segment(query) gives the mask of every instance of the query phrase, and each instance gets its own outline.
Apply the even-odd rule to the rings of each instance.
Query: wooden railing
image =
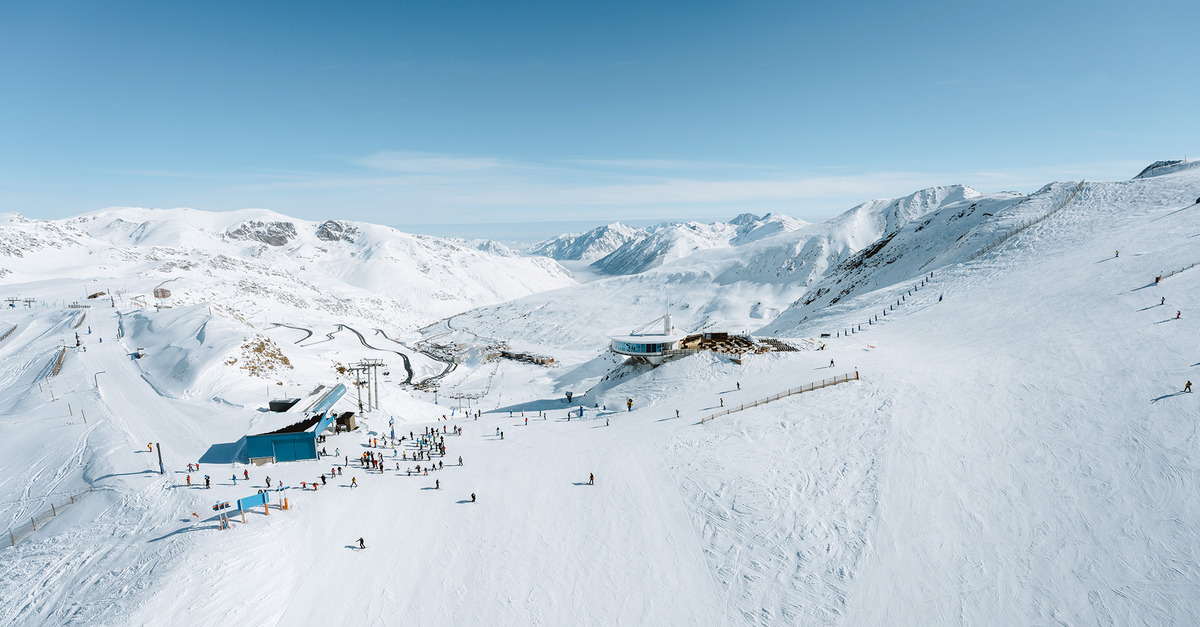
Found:
[[[60,349],[60,353],[57,357],[51,372],[49,376],[57,376],[61,369],[67,350],[65,347]]]
[[[763,399],[731,407],[723,411],[715,413],[701,419],[702,424],[722,416],[735,412],[756,407],[791,396],[824,388],[843,383],[860,380],[858,370],[852,373],[843,375],[837,375],[831,379],[827,379],[787,390]]]

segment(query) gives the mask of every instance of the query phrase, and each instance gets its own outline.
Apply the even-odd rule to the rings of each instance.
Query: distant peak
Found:
[[[1195,168],[1200,168],[1200,161],[1172,160],[1162,160],[1152,163],[1145,168],[1133,179],[1140,179],[1166,175]]]

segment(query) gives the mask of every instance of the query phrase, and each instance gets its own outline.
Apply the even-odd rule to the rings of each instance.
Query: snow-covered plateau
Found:
[[[0,624],[27,625],[655,625],[1200,624],[1200,404],[1184,385],[1200,378],[1200,169],[1195,162],[1158,162],[1130,181],[1056,181],[1029,195],[947,186],[865,203],[821,223],[746,214],[726,223],[682,222],[638,230],[619,223],[543,242],[521,256],[495,242],[440,239],[352,221],[308,222],[259,209],[229,213],[118,208],[50,221],[0,214],[0,516],[9,534],[0,543]],[[266,407],[272,398],[307,397],[338,382],[350,388],[334,410],[357,413],[358,430],[326,435],[320,460],[250,464],[245,439],[287,421]],[[606,332],[658,319],[669,307],[677,328],[689,332],[730,332],[794,350],[741,355],[691,350],[657,368],[625,362],[608,350]],[[272,505],[233,515],[226,530],[215,507],[268,489]],[[351,363],[381,359],[377,387],[356,386]],[[446,455],[417,460],[417,442],[431,429],[445,439]],[[558,262],[588,264],[597,275],[582,283]],[[549,366],[499,356],[552,356]],[[788,395],[782,393],[836,379],[839,384]],[[364,452],[382,460],[382,470],[364,467]]]

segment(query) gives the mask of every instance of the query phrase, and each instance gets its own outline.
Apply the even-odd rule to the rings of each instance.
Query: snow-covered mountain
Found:
[[[618,222],[597,227],[582,234],[564,234],[536,244],[529,249],[529,254],[545,256],[564,261],[578,260],[592,262],[604,257],[628,242],[643,239],[648,235],[645,230],[629,226]]]
[[[404,233],[379,225],[337,220],[310,222],[263,210],[215,213],[184,209],[116,208],[56,221],[30,220],[16,214],[6,214],[0,224],[0,274],[12,281],[26,282],[52,277],[119,277],[119,285],[100,285],[146,294],[160,285],[172,290],[174,303],[217,302],[247,318],[267,308],[266,303],[281,304],[299,315],[316,311],[366,319],[409,330],[458,311],[575,283],[568,272],[551,259],[518,256],[501,244],[485,240],[473,243]]]
[[[668,298],[675,303],[675,319],[681,328],[750,330],[760,327],[810,293],[810,289],[847,259],[928,214],[982,197],[977,191],[965,186],[946,186],[921,190],[901,198],[869,201],[821,223],[804,225],[783,216],[739,216],[735,222],[706,225],[695,223],[659,225],[645,239],[625,246],[596,264],[630,260],[619,275],[474,310],[457,317],[482,334],[505,336],[501,328],[516,316],[528,330],[516,342],[544,341],[552,345],[603,343],[604,332],[632,321],[662,316]],[[649,261],[658,265],[632,272]],[[729,243],[741,237],[743,244],[736,246]],[[1013,194],[998,194],[996,198],[1009,199]],[[695,246],[698,240],[708,247]],[[580,308],[581,299],[589,304]]]
[[[536,244],[529,249],[530,254],[547,256],[560,260],[580,260],[590,262],[593,269],[608,275],[635,274],[687,256],[699,251],[720,247],[739,246],[804,227],[807,222],[779,214],[768,214],[761,217],[745,212],[728,223],[718,222],[707,224],[693,221],[661,223],[646,229],[631,227],[618,222],[596,228],[582,234],[565,234]]]
[[[1200,528],[1200,456],[1195,452],[1200,408],[1183,385],[1200,381],[1195,346],[1200,298],[1200,167],[1167,162],[1130,181],[1052,183],[1029,195],[945,187],[863,204],[827,221],[795,228],[741,215],[720,231],[728,240],[639,271],[577,285],[547,258],[514,258],[488,244],[424,238],[348,221],[305,222],[270,213],[115,210],[50,222],[0,215],[0,265],[7,306],[0,311],[0,455],[14,471],[0,474],[0,518],[13,535],[0,544],[0,624],[59,624],[394,624],[401,615],[425,624],[891,625],[936,622],[995,624],[1200,624],[1200,570],[1193,567]],[[646,323],[662,314],[669,297],[677,328],[757,332],[818,349],[751,355],[741,361],[702,352],[651,369],[623,363],[607,352],[606,330]],[[339,381],[353,389],[334,409],[358,412],[360,431],[327,434],[320,460],[252,465],[237,453],[245,435],[276,427],[267,399],[304,396]],[[272,508],[230,516],[232,529],[221,529],[218,507],[269,488]],[[378,387],[357,386],[345,365],[366,358],[387,360]],[[161,285],[173,291],[168,310],[131,299]],[[497,356],[506,348],[555,357],[549,367]],[[423,351],[392,333],[428,321]],[[445,457],[413,441],[431,431],[444,435]],[[383,461],[373,469],[357,460],[365,452]],[[835,378],[840,384],[780,397]]]

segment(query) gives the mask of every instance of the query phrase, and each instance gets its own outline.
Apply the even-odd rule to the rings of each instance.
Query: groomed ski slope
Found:
[[[742,366],[702,353],[620,381],[583,400],[615,410],[632,396],[634,411],[589,411],[568,423],[556,386],[574,369],[506,365],[498,372],[482,418],[439,420],[443,407],[409,402],[396,431],[461,425],[464,436],[447,436],[447,467],[425,478],[351,469],[318,492],[289,491],[292,510],[253,514],[227,532],[214,529],[211,502],[248,495],[267,475],[294,485],[317,478],[334,460],[251,467],[251,488],[228,479],[241,466],[206,464],[214,489],[183,488],[183,464],[240,435],[236,424],[213,417],[213,408],[160,398],[125,356],[130,347],[106,340],[69,363],[79,397],[98,406],[86,427],[61,414],[61,403],[36,395],[31,378],[9,378],[29,391],[15,407],[53,436],[28,437],[29,423],[6,420],[2,440],[9,467],[38,481],[68,453],[40,462],[51,451],[81,451],[83,471],[101,490],[16,547],[0,549],[0,621],[15,624],[414,624],[430,625],[697,624],[1192,624],[1200,622],[1200,449],[1197,396],[1180,392],[1186,379],[1199,383],[1200,266],[1154,284],[1154,276],[1200,261],[1200,176],[1185,172],[1155,179],[1086,184],[1073,204],[973,263],[934,270],[933,280],[868,332],[828,340],[829,350],[759,356]],[[805,338],[863,322],[921,278],[848,300],[782,335]],[[707,413],[857,368],[863,380],[801,395],[696,424]],[[356,457],[368,435],[387,430],[384,414],[372,414],[364,432],[331,436],[324,446]],[[173,462],[166,478],[155,475],[146,441],[167,442]],[[83,375],[105,369],[96,390]]]

